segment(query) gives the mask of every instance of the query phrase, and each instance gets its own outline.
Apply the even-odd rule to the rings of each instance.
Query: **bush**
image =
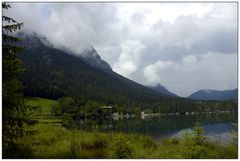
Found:
[[[150,149],[158,147],[157,146],[156,141],[151,138],[152,137],[145,136],[142,138],[143,139],[139,141],[143,142],[143,147],[146,149]]]
[[[182,137],[181,142],[182,146],[183,146],[182,150],[182,154],[184,158],[192,159],[201,158],[206,158],[207,156],[208,148],[208,144],[207,137],[203,135],[204,133],[203,129],[201,127],[197,126],[196,126],[193,131],[194,132],[190,132],[186,131],[185,135]]]
[[[118,159],[125,159],[132,158],[133,156],[133,149],[132,151],[133,147],[131,145],[130,141],[127,140],[125,136],[121,133],[119,134],[118,134],[113,138],[112,143],[111,141],[108,151],[109,149],[109,158]]]
[[[175,137],[173,137],[169,139],[169,143],[172,144],[179,144],[179,139]]]
[[[52,116],[60,116],[62,113],[61,107],[58,105],[53,105],[51,109],[51,112]]]

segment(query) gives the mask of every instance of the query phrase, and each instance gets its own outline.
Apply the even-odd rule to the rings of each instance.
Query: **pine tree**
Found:
[[[16,140],[24,135],[23,125],[26,121],[25,111],[27,110],[27,106],[24,104],[25,99],[22,93],[22,84],[19,79],[24,70],[23,64],[17,57],[17,53],[24,48],[17,46],[17,42],[21,40],[13,35],[17,30],[20,30],[24,23],[18,23],[13,19],[9,17],[3,15],[2,18],[2,150],[3,158],[12,158],[14,154],[18,151],[21,146],[17,144]],[[5,10],[12,7],[4,1],[2,4],[2,9]]]

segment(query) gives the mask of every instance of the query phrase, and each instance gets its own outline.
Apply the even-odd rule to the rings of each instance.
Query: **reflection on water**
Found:
[[[235,130],[237,130],[237,126],[236,124],[228,123],[217,123],[215,124],[206,124],[202,126],[205,132],[205,135],[209,137],[210,139],[211,140],[216,142],[220,144],[227,145],[228,145],[233,141],[232,134],[233,136],[232,132]],[[173,133],[166,134],[167,137],[181,137],[187,131],[185,130],[191,131],[194,129],[192,128],[186,128],[188,129],[183,129]]]
[[[135,116],[134,118],[128,118],[110,119],[88,119],[75,121],[74,123],[71,123],[71,127],[72,127],[88,131],[96,130],[100,131],[109,132],[115,132],[134,133],[146,135],[149,135],[158,140],[162,140],[162,139],[174,136],[178,137],[182,135],[186,129],[191,130],[197,122],[201,124],[205,131],[207,136],[213,139],[212,140],[216,139],[224,144],[231,142],[231,130],[237,130],[237,113],[223,113],[221,114],[210,114],[188,115],[184,115],[162,116],[150,116],[143,119],[139,116]],[[235,124],[235,126],[232,125]]]

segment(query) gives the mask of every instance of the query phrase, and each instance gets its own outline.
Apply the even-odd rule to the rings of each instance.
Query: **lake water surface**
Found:
[[[183,135],[186,130],[192,130],[196,123],[200,123],[209,138],[222,144],[230,144],[232,141],[232,132],[237,130],[237,113],[221,113],[217,114],[209,114],[187,115],[172,115],[150,116],[144,117],[144,119],[139,116],[132,118],[120,118],[116,120],[112,119],[87,119],[78,121],[73,125],[77,128],[88,131],[96,130],[106,132],[113,132],[134,133],[148,135],[156,139],[157,140],[161,141],[166,138],[173,137],[179,137]]]

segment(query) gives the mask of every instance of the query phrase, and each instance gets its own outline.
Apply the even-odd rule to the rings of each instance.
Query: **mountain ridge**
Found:
[[[112,69],[109,64],[105,61],[101,59],[101,58],[95,49],[91,46],[91,45],[87,48],[79,55],[82,59],[84,61],[88,63],[92,66],[103,70],[107,72],[112,71]]]
[[[188,98],[202,100],[228,100],[232,99],[237,100],[238,98],[238,89],[236,88],[237,89],[227,90],[215,90],[205,89],[199,90],[190,95]]]
[[[64,47],[58,48],[55,49],[61,50],[69,54],[79,58],[86,63],[92,66],[93,67],[100,69],[106,72],[112,71],[112,69],[108,63],[102,59],[94,48],[90,45],[88,45],[79,53],[73,52]],[[54,48],[52,44],[47,40],[47,38],[40,35],[34,32],[32,33],[27,33],[21,32],[16,35],[25,41],[20,42],[20,45],[25,46],[32,48],[35,48],[39,46],[40,44],[45,45],[51,48]]]
[[[112,71],[107,72],[96,67],[90,65],[80,58],[76,56],[59,49],[53,48],[44,44],[38,38],[34,37],[38,40],[29,42],[30,39],[25,39],[23,43],[28,44],[25,50],[21,53],[19,57],[24,63],[26,67],[26,71],[23,77],[23,81],[25,88],[25,94],[31,96],[43,96],[47,98],[52,98],[56,99],[68,95],[80,99],[86,100],[87,99],[99,101],[108,104],[114,103],[119,104],[142,104],[158,102],[167,99],[171,99],[173,98],[159,93],[124,77]],[[39,43],[36,45],[31,45],[31,43]]]
[[[163,94],[164,94],[175,97],[179,97],[179,96],[169,91],[167,88],[160,84],[155,85],[157,86],[147,86],[150,88]]]

